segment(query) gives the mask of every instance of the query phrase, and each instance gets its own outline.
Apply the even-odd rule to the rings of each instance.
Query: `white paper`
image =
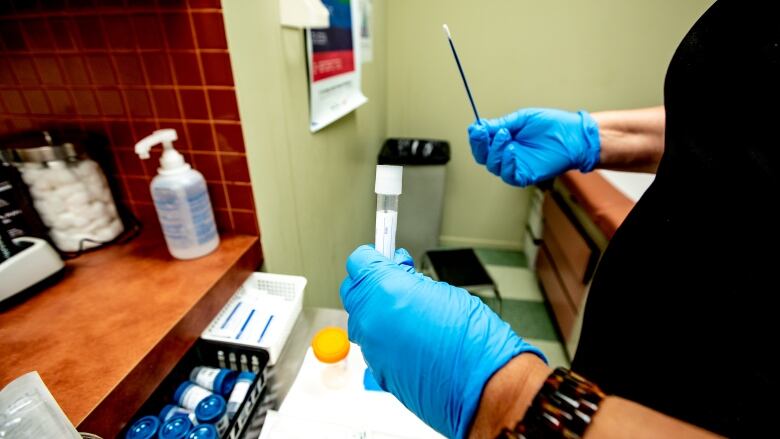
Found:
[[[316,132],[354,110],[367,101],[361,90],[360,34],[360,17],[358,4],[359,0],[322,0],[330,13],[330,27],[325,29],[306,29],[307,57],[309,72],[310,116],[310,132]]]
[[[286,397],[279,408],[279,414],[299,419],[313,425],[320,423],[335,424],[346,428],[348,432],[362,431],[369,433],[367,438],[389,438],[393,437],[427,439],[444,439],[441,435],[425,424],[391,394],[383,391],[366,391],[363,384],[363,376],[366,366],[359,346],[352,344],[347,358],[348,378],[346,383],[342,388],[334,389],[322,383],[322,372],[325,365],[317,360],[310,347],[307,351],[303,363]],[[310,438],[325,438],[330,436],[315,435]],[[270,438],[284,437],[271,435]]]

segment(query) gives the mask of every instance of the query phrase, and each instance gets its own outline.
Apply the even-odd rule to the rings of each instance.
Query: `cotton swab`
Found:
[[[476,119],[477,123],[482,123],[480,118],[469,86],[463,70],[456,50],[452,39],[450,31],[447,24],[443,24],[443,29],[447,37],[454,57],[459,71],[464,85],[472,108]]]

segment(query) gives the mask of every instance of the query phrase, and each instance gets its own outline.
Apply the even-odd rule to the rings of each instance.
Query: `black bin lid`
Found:
[[[378,155],[378,164],[383,165],[445,165],[450,159],[450,147],[447,141],[442,140],[411,138],[389,138],[384,143]]]

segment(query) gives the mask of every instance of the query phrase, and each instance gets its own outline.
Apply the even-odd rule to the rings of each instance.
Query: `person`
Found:
[[[667,72],[663,107],[589,114],[550,109],[523,109],[502,118],[478,121],[467,129],[474,159],[509,184],[527,187],[573,169],[588,172],[596,168],[656,171],[656,178],[613,236],[597,268],[586,305],[580,341],[570,371],[550,371],[540,350],[528,344],[477,298],[460,289],[418,274],[408,254],[400,250],[391,262],[366,245],[358,248],[347,259],[347,276],[340,288],[351,340],[359,344],[376,381],[433,428],[448,437],[640,437],[766,437],[776,435],[773,418],[779,386],[772,357],[778,308],[774,250],[780,247],[780,235],[774,203],[780,186],[780,151],[775,128],[780,120],[780,27],[776,22],[780,6],[775,2],[720,0],[713,4],[692,27],[674,54]]]

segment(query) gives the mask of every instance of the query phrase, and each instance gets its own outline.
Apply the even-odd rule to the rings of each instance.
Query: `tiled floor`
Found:
[[[529,342],[540,348],[547,356],[551,367],[569,366],[569,360],[563,345],[558,336],[555,326],[537,282],[535,274],[527,265],[525,254],[519,251],[513,251],[489,249],[475,249],[478,256],[496,284],[503,299],[503,306],[499,309],[497,300],[491,296],[482,299],[497,312],[512,326],[515,331]]]

